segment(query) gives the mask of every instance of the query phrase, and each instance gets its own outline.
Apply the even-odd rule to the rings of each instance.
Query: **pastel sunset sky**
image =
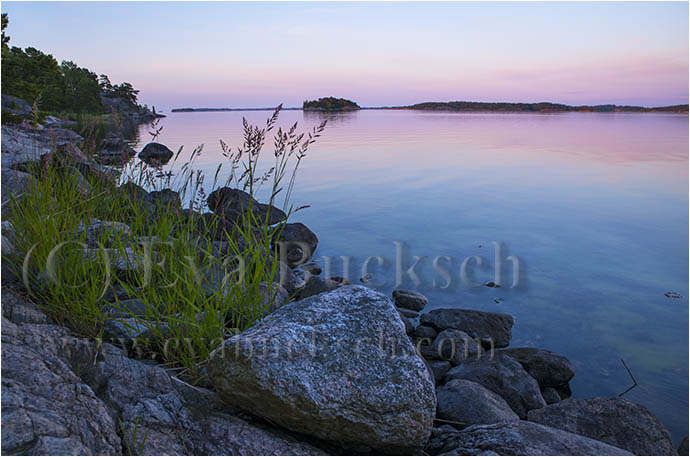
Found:
[[[654,106],[688,103],[688,3],[186,3],[2,2],[2,11],[9,13],[11,45],[36,48],[108,76],[115,82],[128,81],[141,90],[140,101],[166,110],[175,107],[230,107],[301,106],[302,101],[329,95],[353,99],[363,106],[402,105],[425,101],[471,100],[528,102],[549,101],[571,104],[628,104]]]

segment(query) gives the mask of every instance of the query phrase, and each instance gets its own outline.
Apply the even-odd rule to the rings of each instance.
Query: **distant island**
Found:
[[[688,113],[688,105],[677,105],[661,107],[622,106],[609,104],[605,105],[593,105],[573,106],[546,102],[534,103],[504,103],[456,101],[450,102],[426,102],[404,107],[396,107],[392,109],[426,110],[435,111],[480,112],[536,112],[540,113],[561,112],[684,112]]]
[[[680,113],[688,113],[688,104],[659,107],[647,107],[609,104],[601,105],[587,105],[575,106],[548,102],[530,103],[484,102],[457,101],[443,102],[425,102],[407,106],[361,107],[353,101],[341,98],[327,97],[304,101],[302,108],[295,107],[282,109],[287,110],[297,110],[330,112],[364,110],[380,110],[384,109],[407,110],[440,111],[467,112],[507,112],[542,113],[575,112],[628,112],[651,113],[657,112]],[[241,111],[269,111],[275,108],[177,108],[170,111],[175,112]]]
[[[353,101],[341,98],[330,97],[326,97],[315,100],[310,100],[304,101],[302,109],[306,111],[308,110],[323,111],[346,111],[359,110],[360,106]]]

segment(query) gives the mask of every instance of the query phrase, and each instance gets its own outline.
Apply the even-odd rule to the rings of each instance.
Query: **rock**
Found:
[[[470,426],[461,431],[435,430],[425,450],[428,455],[548,455],[608,455],[612,456],[623,455],[631,455],[622,449],[588,438],[538,424],[525,421]]]
[[[289,430],[336,442],[353,449],[384,449],[390,451],[421,448],[428,438],[433,422],[436,404],[433,384],[422,361],[416,355],[410,341],[403,331],[392,302],[380,293],[362,286],[348,286],[284,306],[251,328],[227,340],[209,356],[208,373],[220,397],[229,404],[258,415]],[[271,344],[269,351],[254,350],[267,342]]]
[[[299,442],[285,433],[264,425],[254,424],[235,415],[235,411],[222,404],[215,393],[199,387],[192,388],[180,381],[174,381],[163,368],[126,357],[124,351],[104,343],[96,362],[87,368],[84,378],[106,403],[112,417],[121,418],[126,446],[137,450],[142,446],[142,455],[321,455],[322,451],[306,443]],[[132,444],[135,426],[137,441]]]
[[[89,226],[85,228],[81,227],[80,232],[86,231],[86,243],[91,246],[95,246],[99,243],[106,247],[110,247],[117,243],[118,240],[125,240],[131,236],[131,231],[128,225],[120,222],[104,221],[93,218]]]
[[[688,456],[689,454],[688,441],[688,436],[686,436],[681,442],[679,446],[677,451],[679,456]]]
[[[10,221],[4,220],[1,226],[2,240],[0,244],[2,255],[6,256],[10,256],[16,253],[16,244],[17,240],[16,236],[16,232],[13,225]]]
[[[148,314],[147,310],[151,307],[139,299],[126,299],[113,304],[104,306],[103,311],[106,316],[113,318],[128,318],[136,316],[142,318]]]
[[[404,328],[405,333],[408,335],[412,335],[414,332],[415,326],[413,322],[403,314],[402,313],[398,311],[399,316]]]
[[[259,203],[250,195],[242,190],[223,187],[212,192],[207,199],[207,203],[210,209],[219,216],[232,221],[238,221],[242,214],[246,212],[251,205],[254,216],[259,222],[266,222],[271,226],[287,218],[287,215],[279,209],[268,205]]]
[[[475,340],[471,338],[464,332],[457,330],[449,329],[441,332],[434,340],[431,346],[430,350],[436,354],[442,360],[448,360],[454,367],[469,358],[477,358],[481,355],[482,351],[481,345]]]
[[[34,324],[53,324],[52,320],[37,306],[27,301],[7,288],[3,287],[2,292],[2,316],[15,324],[23,324],[27,323]]]
[[[465,426],[477,424],[491,424],[502,422],[518,421],[519,417],[512,410],[503,398],[479,384],[470,381],[459,379],[455,379],[436,389],[437,399],[437,417],[451,421],[458,422]]]
[[[322,269],[318,264],[311,262],[312,263],[307,263],[300,265],[300,268],[306,272],[307,272],[312,275],[319,275],[322,273]]]
[[[306,285],[306,283],[301,276],[295,273],[287,264],[280,262],[278,268],[279,284],[284,288],[288,295],[292,296],[296,295],[299,290]]]
[[[327,279],[316,276],[311,276],[306,281],[305,285],[299,293],[299,298],[302,299],[306,298],[334,290],[342,286],[342,284],[331,279]]]
[[[155,142],[151,142],[146,145],[138,155],[141,160],[158,164],[165,164],[173,157],[174,153],[168,148],[164,145]]]
[[[318,245],[318,238],[305,224],[299,223],[289,223],[285,224],[279,236],[275,237],[274,242],[280,246],[280,256],[283,261],[287,261],[289,265],[293,268],[308,261],[314,253]]]
[[[398,307],[398,311],[403,315],[411,319],[415,319],[419,316],[418,312],[409,309]]]
[[[24,172],[3,168],[1,175],[2,199],[2,208],[3,216],[8,215],[11,207],[10,198],[18,198],[26,194],[32,185],[33,186],[36,182],[36,178],[29,174]]]
[[[629,451],[637,455],[675,455],[676,451],[669,433],[657,417],[644,406],[615,396],[614,398],[567,399],[542,409],[528,412],[528,420],[601,441]]]
[[[63,327],[41,324],[26,324],[16,325],[3,317],[2,326],[2,453],[6,455],[18,454],[39,455],[122,455],[122,450],[116,422],[109,414],[104,404],[95,394],[75,373],[75,367],[86,366],[89,358],[85,356],[91,347],[89,343],[74,339]],[[3,313],[5,304],[3,295]]]
[[[89,183],[86,179],[81,173],[79,169],[73,166],[63,166],[59,171],[63,179],[69,179],[72,181],[69,181],[79,193],[85,196],[87,195],[90,186]]]
[[[116,319],[106,319],[103,329],[103,336],[104,340],[112,342],[123,342],[131,340],[129,339],[139,338],[153,326],[153,323],[149,324],[144,324],[140,319],[130,318],[120,318]]]
[[[557,390],[553,387],[545,387],[541,389],[542,396],[547,404],[548,405],[556,403],[561,402],[561,398]]]
[[[445,375],[451,367],[450,363],[446,361],[432,360],[425,361],[433,376],[436,385],[437,384],[441,383]]]
[[[123,138],[116,136],[112,136],[103,139],[100,144],[98,153],[102,160],[108,163],[118,163],[125,164],[137,153]]]
[[[42,157],[59,149],[62,145],[70,144],[69,148],[79,150],[74,145],[82,142],[83,138],[73,131],[68,129],[56,128],[45,129],[41,131],[14,126],[3,125],[1,134],[2,170],[16,169],[25,164],[31,164],[35,167]],[[82,161],[87,159],[81,154]]]
[[[571,363],[567,358],[547,350],[534,348],[511,348],[499,351],[507,354],[519,362],[530,375],[535,378],[541,387],[553,387],[567,384],[575,374]]]
[[[130,181],[129,181],[118,187],[118,191],[124,194],[130,201],[135,202],[142,203],[148,200],[148,192],[140,186]]]
[[[428,299],[420,293],[409,290],[398,289],[393,291],[392,294],[397,307],[407,308],[416,311],[422,311],[428,303]]]
[[[436,330],[431,327],[420,325],[415,328],[414,335],[416,339],[427,339],[429,344],[431,344],[435,338],[436,338],[437,334]]]
[[[284,288],[277,283],[273,283],[269,286],[266,282],[262,282],[257,287],[256,292],[251,292],[261,300],[260,309],[257,309],[257,304],[252,302],[238,303],[239,309],[251,309],[254,314],[263,317],[267,316],[286,304],[289,300],[290,296]],[[232,326],[236,328],[244,328],[252,324],[248,316],[241,314],[227,315],[227,321],[232,322]],[[226,296],[230,296],[232,288],[236,287],[241,288],[242,292],[234,298],[241,297],[240,300],[247,296],[246,287],[245,285],[228,284],[222,287],[222,293]]]
[[[240,238],[239,233],[234,221],[227,220],[218,216],[213,213],[208,212],[201,214],[188,215],[192,229],[199,236],[208,239],[218,241],[226,241],[231,238],[236,240]]]
[[[512,327],[514,323],[514,318],[508,314],[462,309],[447,309],[436,309],[422,315],[419,320],[421,324],[430,326],[439,331],[449,329],[454,329],[464,331],[473,338],[479,338],[486,344],[490,345],[493,340],[494,347],[503,347],[508,346],[512,337]]]
[[[158,214],[167,214],[182,215],[182,207],[181,200],[178,193],[170,189],[164,189],[159,191],[148,192],[147,199],[153,209],[154,207],[157,213]]]
[[[561,399],[563,399],[570,398],[572,394],[569,384],[565,384],[560,386],[555,386],[554,388],[559,395]]]
[[[1,101],[2,111],[7,111],[13,114],[18,115],[28,115],[32,112],[32,108],[30,104],[23,99],[5,94],[1,94]]]
[[[541,395],[538,384],[522,367],[517,361],[502,353],[491,354],[486,352],[478,359],[470,358],[450,370],[446,375],[447,382],[453,379],[464,379],[478,383],[502,397],[518,415],[523,419],[527,417],[527,411],[543,408],[547,405]]]
[[[500,285],[492,281],[486,281],[484,285],[487,287],[494,288],[500,288]]]
[[[134,273],[144,269],[145,261],[144,257],[137,253],[131,248],[125,248],[119,249],[115,248],[109,249],[89,248],[83,250],[83,258],[89,261],[107,263],[115,272],[122,273]],[[155,259],[151,260],[155,263]]]

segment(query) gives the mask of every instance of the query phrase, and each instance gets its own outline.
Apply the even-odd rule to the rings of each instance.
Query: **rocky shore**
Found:
[[[5,203],[10,196],[20,196],[42,177],[26,164],[56,161],[66,170],[83,178],[86,196],[90,179],[110,179],[110,170],[79,150],[80,137],[71,131],[49,126],[35,131],[2,126],[3,261],[2,290],[2,452],[8,454],[81,455],[322,455],[326,454],[487,455],[673,455],[687,453],[687,437],[678,452],[664,426],[646,407],[621,398],[577,398],[568,385],[575,374],[569,359],[544,349],[510,347],[514,318],[508,314],[486,312],[458,307],[439,309],[416,291],[395,290],[391,297],[361,285],[349,285],[341,278],[324,278],[318,265],[309,262],[318,246],[318,236],[302,223],[287,223],[277,242],[285,242],[284,265],[275,283],[264,285],[278,291],[268,313],[251,327],[220,342],[205,363],[205,378],[193,386],[159,360],[132,350],[132,343],[147,329],[120,325],[143,305],[116,287],[104,297],[103,310],[122,319],[106,321],[101,339],[82,338],[53,320],[29,298],[22,280],[8,272],[5,257],[13,251],[13,239],[17,236]],[[171,189],[150,192],[130,182],[117,188],[122,195],[145,204],[153,214],[163,203],[180,218],[204,226],[214,221],[230,228],[248,207],[254,208],[273,225],[288,217],[280,209],[262,205],[240,190],[224,187],[208,195],[206,212],[183,209],[179,195]],[[141,275],[144,261],[127,249],[112,253],[113,269]],[[93,220],[85,230],[90,241],[104,226],[124,237],[131,231],[128,221]],[[208,235],[218,257],[228,249],[221,229]],[[204,270],[205,286],[213,291],[226,286],[215,271]],[[148,144],[145,155],[169,156],[164,145]],[[131,156],[135,152],[114,144],[109,148]]]

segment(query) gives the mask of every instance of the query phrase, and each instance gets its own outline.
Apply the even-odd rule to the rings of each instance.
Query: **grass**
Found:
[[[244,120],[244,144],[234,150],[221,141],[225,162],[220,164],[207,191],[204,175],[194,169],[194,161],[204,152],[202,147],[196,148],[175,175],[156,179],[156,171],[142,162],[121,167],[119,174],[111,179],[89,173],[87,191],[63,160],[47,160],[28,171],[41,178],[21,196],[10,200],[10,220],[14,229],[14,253],[3,256],[3,262],[15,269],[36,301],[58,322],[68,326],[83,337],[100,337],[109,320],[131,328],[142,327],[147,331],[135,342],[142,355],[160,357],[162,362],[178,369],[180,376],[193,383],[203,378],[204,363],[211,351],[227,337],[250,326],[271,310],[279,291],[275,286],[281,266],[274,239],[279,236],[287,220],[268,226],[268,215],[255,210],[252,200],[230,229],[224,230],[219,218],[202,220],[193,211],[203,210],[208,192],[221,186],[218,181],[224,166],[230,168],[228,178],[222,185],[244,190],[253,196],[265,185],[271,185],[269,203],[277,207],[279,198],[287,216],[296,211],[290,202],[298,167],[308,150],[324,129],[325,122],[307,134],[298,134],[296,124],[286,131],[277,128],[273,143],[274,166],[261,172],[258,163],[268,135],[275,130],[280,106],[263,127],[251,126]],[[152,190],[174,188],[187,204],[184,211],[175,200],[154,202],[138,198],[117,187],[126,183],[135,183]],[[122,304],[117,289],[144,303],[144,311],[136,314]],[[92,233],[86,230],[93,219],[125,223],[128,229],[114,223]],[[140,267],[132,271],[115,268],[117,258],[127,258]],[[181,148],[173,158],[176,162],[184,155]],[[154,140],[160,130],[156,123],[153,127]]]

